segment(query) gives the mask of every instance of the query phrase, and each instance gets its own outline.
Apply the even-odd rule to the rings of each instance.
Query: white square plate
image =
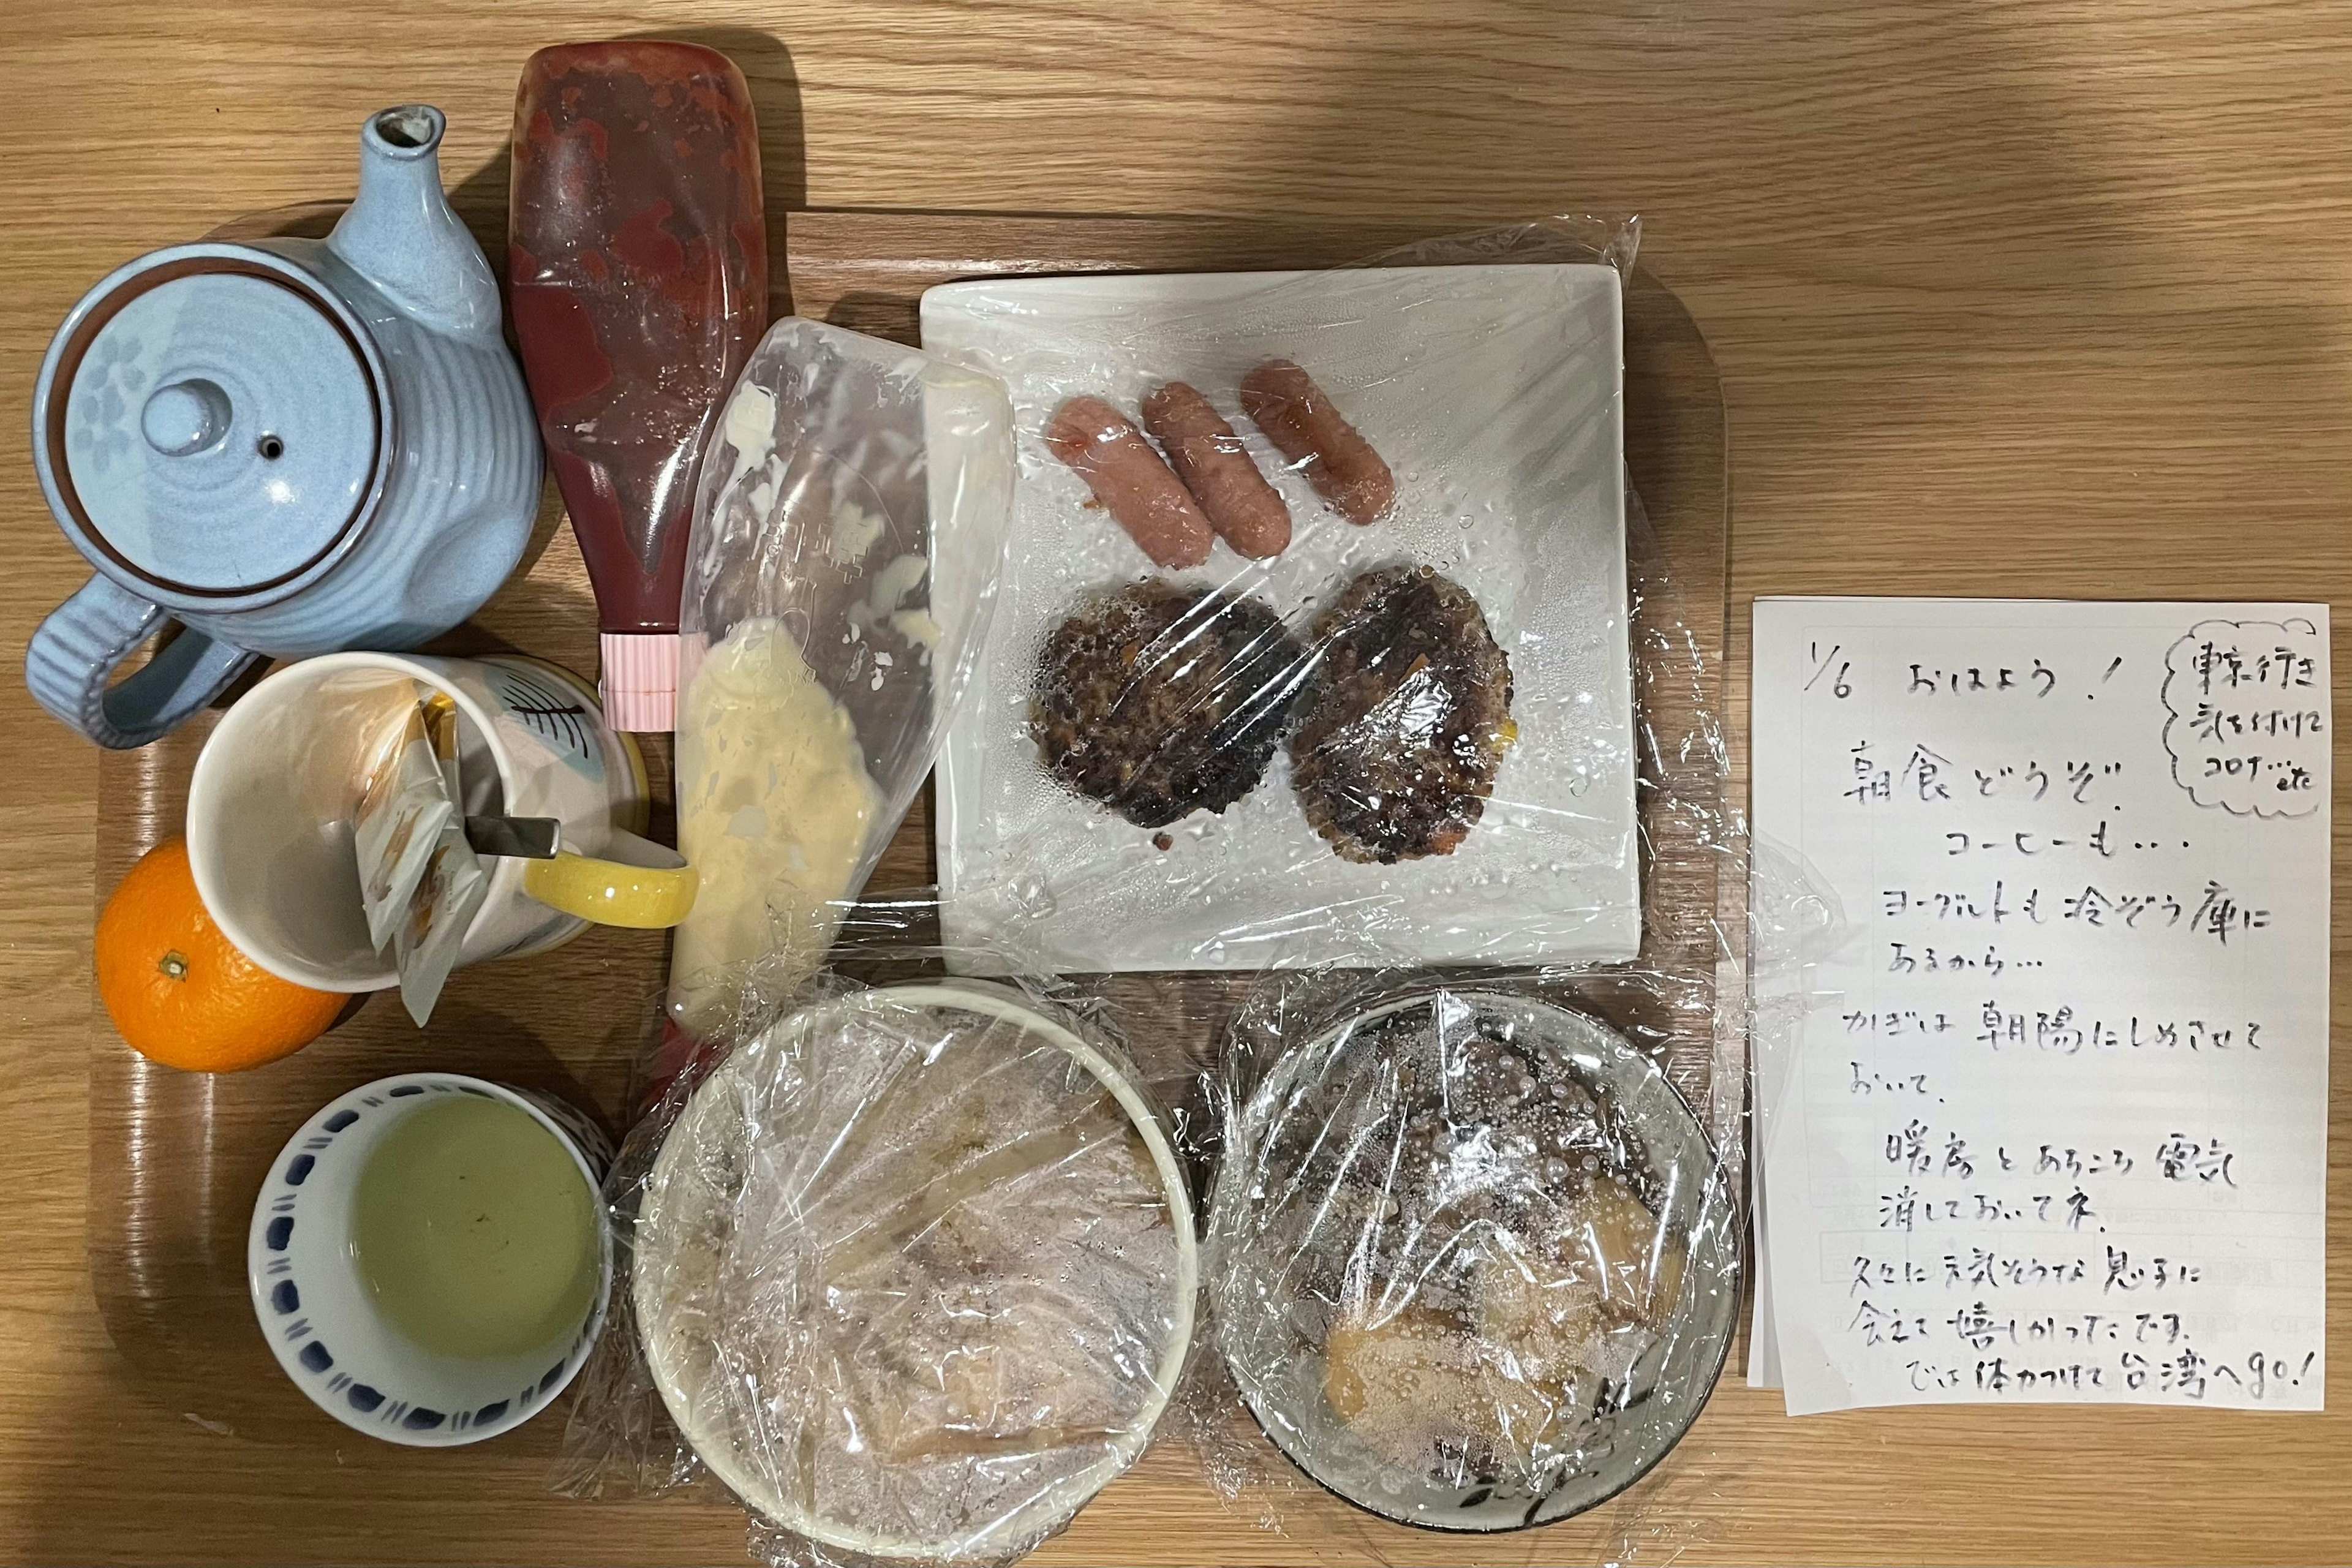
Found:
[[[1604,266],[1496,265],[1278,273],[1087,276],[955,283],[929,289],[920,305],[924,347],[1003,379],[1014,406],[1021,467],[1006,565],[988,639],[939,764],[938,840],[945,939],[975,967],[1013,961],[1069,973],[1391,963],[1610,962],[1636,952],[1640,921],[1624,525],[1621,280]],[[1256,789],[1221,816],[1197,812],[1156,835],[1060,789],[1045,773],[1026,724],[1037,655],[1046,636],[1089,591],[1150,576],[1151,564],[1041,440],[1043,424],[1066,397],[1101,395],[1130,416],[1155,384],[1190,381],[1223,411],[1292,507],[1294,541],[1279,559],[1254,563],[1220,543],[1205,566],[1173,576],[1262,596],[1297,631],[1357,572],[1408,559],[1433,566],[1473,592],[1512,668],[1518,733],[1482,819],[1454,854],[1381,867],[1341,860],[1307,823],[1280,750]],[[1250,367],[1276,355],[1303,364],[1395,471],[1399,501],[1391,518],[1367,528],[1339,519],[1239,413],[1235,387]],[[982,563],[935,560],[935,592],[970,591]]]

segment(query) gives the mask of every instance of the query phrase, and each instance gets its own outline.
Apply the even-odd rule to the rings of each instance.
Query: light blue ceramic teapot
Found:
[[[457,625],[482,605],[516,566],[529,537],[541,489],[541,449],[523,379],[501,336],[499,291],[485,257],[444,198],[436,155],[445,119],[430,106],[403,106],[373,114],[363,126],[358,195],[328,237],[173,246],[127,263],[93,289],[63,321],[42,366],[33,405],[33,447],[39,479],[59,525],[97,573],[37,630],[26,654],[27,687],[49,711],[103,746],[143,746],[203,708],[257,658],[409,648]],[[172,620],[185,629],[141,670],[109,687],[117,665]]]

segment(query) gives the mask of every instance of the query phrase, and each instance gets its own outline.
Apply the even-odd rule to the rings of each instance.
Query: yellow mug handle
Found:
[[[598,924],[639,929],[664,929],[678,925],[691,910],[698,886],[695,871],[674,851],[618,828],[612,831],[604,858],[591,858],[561,848],[552,859],[526,859],[522,888],[529,896],[563,913]]]

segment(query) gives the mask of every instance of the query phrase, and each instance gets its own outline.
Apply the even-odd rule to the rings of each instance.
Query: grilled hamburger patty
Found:
[[[1300,704],[1302,721],[1289,741],[1294,786],[1310,822],[1339,856],[1351,861],[1385,864],[1454,851],[1479,819],[1517,728],[1509,717],[1513,690],[1507,658],[1493,639],[1476,600],[1459,584],[1423,565],[1381,567],[1357,577],[1317,619],[1310,637],[1317,661]]]
[[[1125,587],[1066,619],[1045,640],[1031,702],[1031,729],[1047,771],[1066,787],[1145,827],[1160,827],[1201,808],[1220,814],[1256,786],[1289,721],[1304,671],[1304,655],[1270,607],[1260,601],[1153,579]]]

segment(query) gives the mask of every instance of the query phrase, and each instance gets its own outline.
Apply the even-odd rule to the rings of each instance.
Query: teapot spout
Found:
[[[436,153],[446,124],[441,110],[427,105],[404,105],[383,110],[368,118],[362,130],[362,160],[357,195],[327,240],[328,248],[386,295],[395,308],[437,331],[495,342],[499,336],[500,309],[497,280],[481,249],[449,205],[442,189]]]

